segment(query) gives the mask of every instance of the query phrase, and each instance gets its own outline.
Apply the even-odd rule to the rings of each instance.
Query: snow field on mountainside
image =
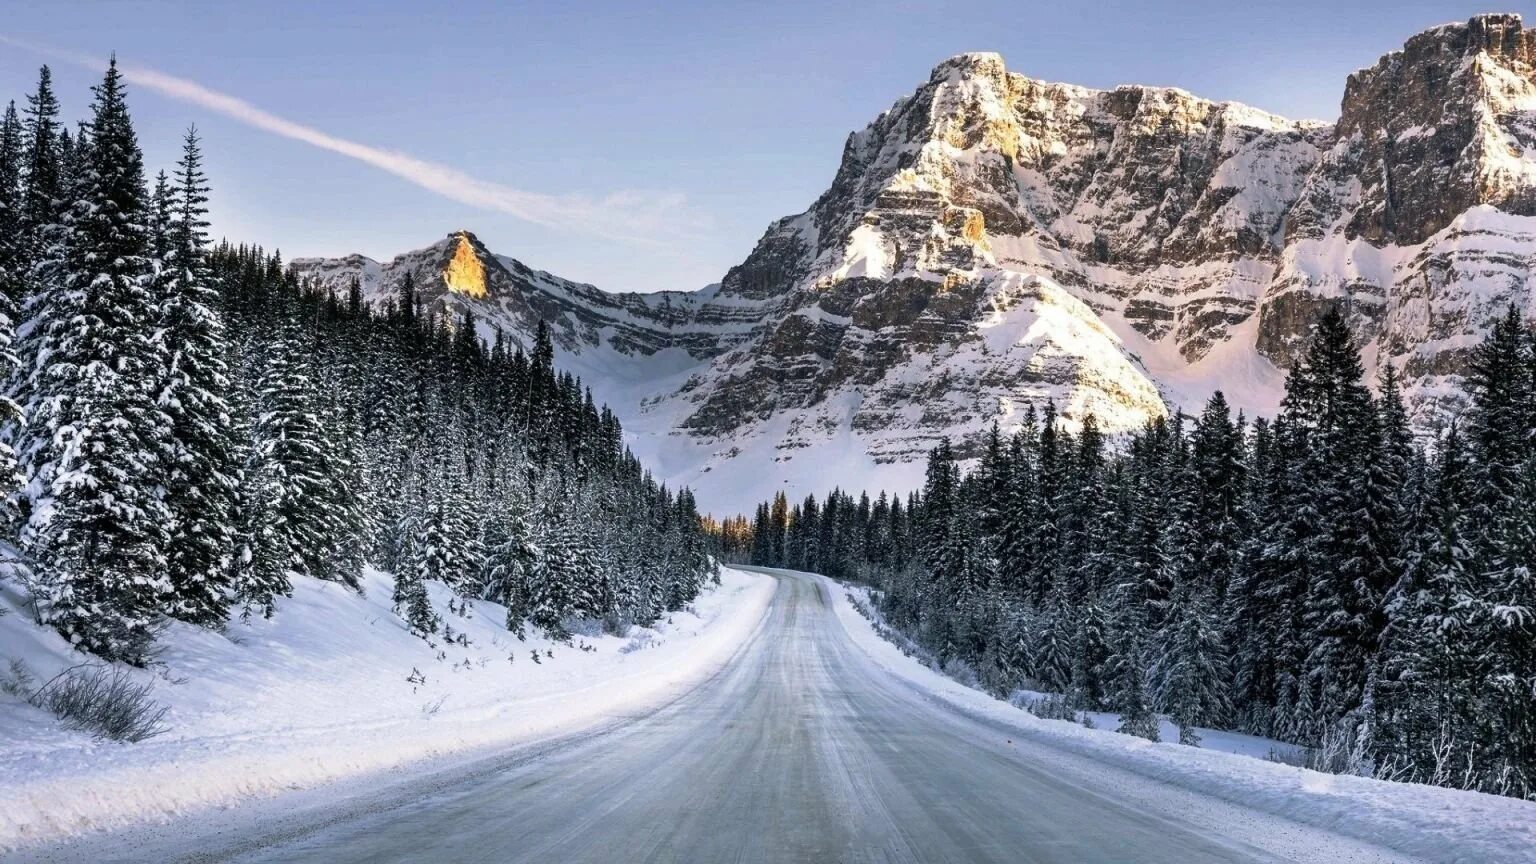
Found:
[[[775,589],[773,580],[729,569],[687,609],[622,637],[590,632],[564,644],[531,635],[523,642],[504,628],[504,607],[484,601],[459,601],[440,583],[427,585],[445,626],[431,645],[409,633],[391,607],[392,576],[369,568],[360,595],[338,584],[300,577],[273,619],[233,620],[223,634],[175,623],[161,637],[163,650],[150,670],[129,670],[135,681],[153,685],[152,698],[168,709],[165,734],[134,744],[105,741],[61,728],[54,716],[0,692],[0,850],[204,809],[476,748],[534,741],[587,728],[668,701],[719,668],[757,630]],[[21,661],[38,685],[71,666],[87,661],[52,631],[35,624],[8,588],[0,597],[0,677],[12,661]]]
[[[1290,746],[1236,733],[1201,730],[1202,747],[1176,744],[1177,734],[1165,720],[1160,743],[1114,732],[1116,715],[1092,713],[1093,729],[1068,720],[1045,720],[931,669],[882,636],[864,611],[872,609],[867,589],[826,579],[836,614],[852,640],[882,668],[967,715],[1017,731],[1020,738],[1091,759],[1179,789],[1196,792],[1436,862],[1477,862],[1481,864],[1526,864],[1536,859],[1536,802],[1438,787],[1322,773],[1266,760],[1272,750],[1283,754]]]

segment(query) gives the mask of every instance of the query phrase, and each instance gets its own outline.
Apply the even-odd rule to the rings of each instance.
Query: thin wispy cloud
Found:
[[[128,83],[217,113],[257,129],[359,161],[461,204],[503,214],[551,228],[643,243],[658,243],[700,235],[706,228],[705,220],[692,211],[682,193],[633,190],[621,190],[599,196],[539,193],[476,177],[448,165],[344,138],[269,112],[244,100],[186,79],[119,60],[118,66]],[[1,35],[1,42],[89,68],[103,68],[106,61]]]

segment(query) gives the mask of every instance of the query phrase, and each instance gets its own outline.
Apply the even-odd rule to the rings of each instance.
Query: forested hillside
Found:
[[[873,582],[886,618],[947,664],[970,670],[997,695],[1028,687],[1059,693],[1076,709],[1117,711],[1123,733],[1156,738],[1155,711],[1171,715],[1185,743],[1199,743],[1194,727],[1234,729],[1310,747],[1313,767],[1536,798],[1536,336],[1511,306],[1470,364],[1470,409],[1439,439],[1421,447],[1412,437],[1396,381],[1389,371],[1372,393],[1365,382],[1357,345],[1340,314],[1326,314],[1287,382],[1283,409],[1274,420],[1235,418],[1219,392],[1197,418],[1173,417],[1111,446],[1090,420],[1080,434],[1065,433],[1049,408],[1008,439],[994,432],[974,471],[960,472],[947,443],[931,453],[924,490],[906,500],[835,494],[791,506],[782,496],[757,508],[750,543],[751,560]]]
[[[9,106],[0,129],[0,359],[9,385],[0,469],[6,505],[4,527],[20,557],[9,576],[24,583],[36,615],[85,652],[140,665],[153,655],[155,631],[169,618],[217,628],[232,615],[277,615],[296,578],[311,577],[356,586],[365,561],[395,573],[394,608],[424,637],[438,632],[444,611],[431,608],[423,582],[438,579],[460,595],[505,603],[509,629],[535,627],[559,637],[575,619],[646,623],[689,602],[714,573],[691,494],[662,489],[624,448],[619,422],[571,376],[555,370],[549,335],[542,327],[532,355],[478,339],[474,322],[420,315],[409,284],[387,311],[320,290],[286,272],[278,256],[247,246],[208,246],[205,177],[195,130],[172,174],[148,179],[115,61],[94,93],[89,119],[74,132],[62,121],[47,67],[22,110]]]

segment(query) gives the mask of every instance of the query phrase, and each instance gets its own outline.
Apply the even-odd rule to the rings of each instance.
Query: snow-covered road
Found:
[[[832,584],[818,577],[774,571],[779,587],[765,625],[728,667],[665,706],[565,739],[383,780],[344,784],[117,834],[93,836],[63,847],[29,853],[20,860],[340,862],[428,861],[439,862],[781,861],[785,862],[1098,861],[1174,862],[1295,861],[1369,862],[1406,860],[1380,848],[1174,787],[1043,744],[1031,744],[1003,725],[958,710],[873,661],[836,616]]]

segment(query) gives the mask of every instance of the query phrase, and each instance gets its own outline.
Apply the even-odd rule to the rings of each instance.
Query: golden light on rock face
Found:
[[[962,235],[971,242],[980,242],[985,234],[985,223],[983,215],[979,212],[973,211],[967,214],[962,227]]]
[[[485,267],[476,254],[467,236],[460,234],[455,253],[442,276],[449,291],[477,299],[484,299],[488,292]]]

